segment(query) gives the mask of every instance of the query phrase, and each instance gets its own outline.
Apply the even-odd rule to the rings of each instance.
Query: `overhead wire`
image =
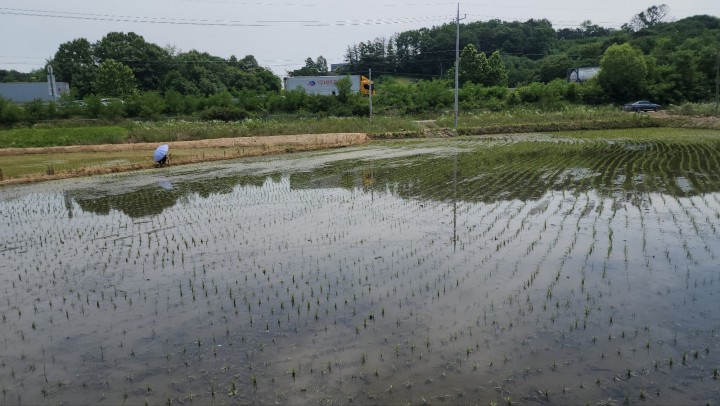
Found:
[[[247,27],[274,27],[292,25],[301,26],[320,27],[366,25],[387,25],[434,21],[448,20],[453,16],[435,16],[380,19],[323,21],[319,20],[258,20],[247,22],[235,20],[215,20],[138,16],[103,14],[41,10],[0,7],[0,14],[66,19],[123,22],[160,24],[179,25],[212,26]]]
[[[67,19],[98,21],[111,21],[156,24],[208,26],[247,27],[268,27],[291,26],[322,27],[405,24],[421,22],[442,21],[452,25],[455,16],[433,16],[360,20],[358,19],[328,21],[318,20],[259,20],[251,21],[196,19],[140,16],[88,13],[18,8],[0,7],[0,14],[33,17]],[[290,6],[315,7],[321,4],[307,3],[243,2],[225,1],[230,4],[241,5]],[[399,6],[436,6],[440,4],[453,5],[457,3],[394,3],[381,5],[390,7]],[[580,23],[563,20],[548,20],[553,24],[564,28],[577,27],[582,27],[584,22]],[[497,19],[504,21],[513,20],[503,16],[490,16],[482,14],[467,14],[477,18],[480,23],[482,18]],[[268,66],[298,66],[302,64],[296,63],[271,64]],[[505,53],[510,55],[523,56],[541,56],[536,54]],[[179,0],[187,2],[223,2],[208,0]],[[451,50],[442,50],[423,53],[423,54],[451,52]],[[600,22],[596,24],[621,24],[612,22]],[[6,64],[23,64],[20,62],[2,62]],[[470,8],[483,4],[469,4]],[[46,59],[38,57],[22,57],[27,58]],[[539,9],[537,7],[520,7],[525,8]]]

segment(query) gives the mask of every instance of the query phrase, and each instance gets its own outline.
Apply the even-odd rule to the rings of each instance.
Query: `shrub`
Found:
[[[597,79],[593,78],[577,86],[577,91],[580,98],[583,102],[588,104],[597,105],[603,104],[607,102],[607,97],[604,92]]]
[[[172,116],[178,115],[185,112],[185,105],[183,95],[178,92],[174,90],[169,90],[165,92],[164,98],[165,106],[163,113]]]
[[[213,107],[228,107],[232,105],[232,98],[231,94],[226,91],[219,93],[213,94],[207,97],[204,101],[204,108]]]
[[[200,119],[205,120],[236,121],[244,120],[250,116],[248,112],[241,107],[233,106],[212,106],[200,112]]]
[[[85,97],[84,101],[85,103],[85,113],[87,117],[92,118],[99,118],[103,109],[103,105],[99,96],[94,95],[90,95]]]
[[[157,92],[153,91],[143,93],[140,97],[140,109],[139,113],[140,117],[145,118],[159,118],[162,114],[166,107],[165,101],[163,97]]]
[[[43,120],[47,118],[47,110],[43,101],[39,99],[35,99],[23,105],[25,112],[25,118],[28,122],[33,123]]]
[[[509,92],[506,87],[486,87],[478,84],[466,83],[459,93],[459,102],[464,109],[484,109],[492,111],[499,111],[503,109],[506,98]]]
[[[693,116],[712,116],[717,114],[716,107],[714,103],[685,103],[678,106],[668,106],[667,110],[673,114]]]
[[[124,102],[118,99],[111,99],[105,102],[101,102],[103,105],[100,112],[101,117],[113,120],[121,118],[125,116],[126,112]]]
[[[17,105],[11,101],[0,97],[0,124],[7,125],[12,125],[18,123],[24,119],[24,113],[22,109]]]

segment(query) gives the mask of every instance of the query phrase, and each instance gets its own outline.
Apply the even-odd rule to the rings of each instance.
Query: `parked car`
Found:
[[[657,111],[661,108],[658,104],[655,104],[645,100],[637,101],[636,102],[628,103],[623,106],[623,111],[632,111],[636,112],[645,111]]]
[[[117,98],[104,98],[99,101],[105,106],[107,106],[112,103],[118,103],[122,104],[126,103],[122,100]]]

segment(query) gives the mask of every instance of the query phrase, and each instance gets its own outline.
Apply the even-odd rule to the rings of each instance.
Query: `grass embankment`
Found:
[[[31,128],[13,129],[0,131],[0,184],[4,184],[138,169],[152,167],[151,153],[159,143],[171,143],[172,163],[177,164],[345,146],[367,141],[367,137],[340,140],[312,138],[283,140],[279,135],[361,133],[366,134],[372,139],[383,139],[454,136],[454,118],[451,114],[440,116],[433,120],[418,121],[408,117],[341,118],[291,118],[230,122],[192,122],[180,120],[157,122],[94,123],[66,121],[40,124]],[[720,129],[720,125],[716,119],[669,116],[665,114],[645,114],[625,113],[613,108],[583,108],[554,112],[521,109],[510,112],[463,114],[459,120],[457,135],[476,135],[660,127],[695,127]],[[273,141],[261,141],[251,136],[273,136]],[[218,140],[212,144],[198,142],[201,140]]]
[[[90,124],[86,121],[75,121],[53,122],[38,124],[30,128],[0,130],[0,148],[22,148],[85,145],[143,143],[162,143],[208,139],[306,134],[371,133],[399,132],[418,128],[411,119],[401,118],[374,117],[373,119],[363,118],[308,118],[253,120],[234,122],[216,122],[173,120],[157,122],[147,122],[127,121],[120,123],[109,123],[97,122]]]

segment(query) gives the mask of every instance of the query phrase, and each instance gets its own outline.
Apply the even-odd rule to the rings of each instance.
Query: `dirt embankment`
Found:
[[[716,129],[720,129],[720,117],[712,116],[696,116],[676,115],[670,114],[666,111],[660,111],[654,112],[647,113],[655,119],[666,121],[672,123],[671,125],[686,128],[695,128]]]
[[[254,156],[259,156],[336,148],[362,144],[369,141],[370,137],[363,133],[333,133],[331,134],[317,134],[262,136],[169,142],[172,165],[178,165]],[[108,166],[96,165],[79,167],[74,169],[49,173],[40,173],[14,178],[3,179],[0,171],[0,186],[5,185],[31,183],[43,181],[121,172],[151,168],[155,166],[151,160],[146,163],[132,163]],[[133,143],[131,144],[114,144],[48,147],[40,148],[14,148],[0,149],[0,156],[36,154],[90,153],[128,151],[153,151],[159,143]],[[173,151],[182,152],[173,157]]]
[[[336,133],[332,134],[314,134],[292,135],[261,136],[209,139],[202,140],[169,142],[171,150],[176,149],[225,148],[263,148],[267,149],[281,147],[289,148],[296,147],[300,149],[310,147],[335,147],[359,144],[369,141],[369,137],[363,133]],[[83,145],[30,148],[10,148],[0,149],[0,156],[17,155],[59,153],[94,152],[153,150],[157,147],[159,143],[130,143],[122,144]]]

